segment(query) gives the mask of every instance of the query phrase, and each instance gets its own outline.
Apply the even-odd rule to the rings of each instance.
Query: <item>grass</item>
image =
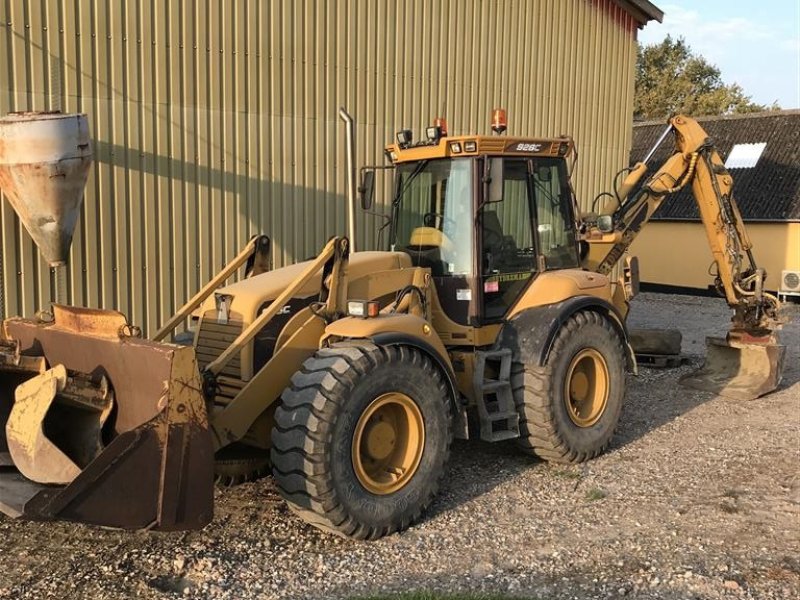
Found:
[[[590,488],[586,493],[586,501],[590,502],[595,501],[601,500],[607,497],[608,493],[604,490],[600,488]]]
[[[582,477],[581,471],[577,470],[560,469],[556,468],[557,469],[552,469],[553,476],[572,480],[579,479]]]

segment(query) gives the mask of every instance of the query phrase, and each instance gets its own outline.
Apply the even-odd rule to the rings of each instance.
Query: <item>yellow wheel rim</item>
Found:
[[[355,429],[352,444],[352,458],[355,474],[362,486],[373,494],[382,495],[390,494],[404,487],[413,477],[419,466],[423,451],[425,434],[424,423],[420,409],[412,399],[403,393],[392,392],[380,396],[370,403],[359,419]]]
[[[579,427],[585,428],[594,425],[601,417],[607,404],[609,391],[609,377],[607,364],[603,356],[596,350],[587,348],[580,351],[573,358],[569,366],[566,377],[564,391],[564,400],[568,414],[573,423]]]

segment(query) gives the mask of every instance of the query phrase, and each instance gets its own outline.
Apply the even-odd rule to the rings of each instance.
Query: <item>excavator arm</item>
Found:
[[[775,389],[780,383],[785,347],[778,343],[777,332],[780,326],[778,299],[764,291],[765,271],[757,266],[750,241],[733,194],[733,181],[711,139],[695,120],[682,115],[671,118],[668,126],[644,160],[630,168],[622,183],[614,192],[601,195],[611,197],[599,214],[589,218],[584,239],[590,244],[584,266],[603,274],[609,274],[620,260],[666,198],[690,184],[716,266],[715,286],[733,311],[732,325],[725,338],[708,338],[706,359],[703,368],[681,380],[688,386],[742,399],[757,397]],[[676,150],[640,187],[639,185],[648,171],[648,163],[672,133]]]
[[[766,273],[756,265],[750,241],[733,194],[733,180],[707,133],[695,120],[685,116],[671,118],[668,126],[644,161],[634,165],[587,235],[592,249],[589,255],[589,268],[604,274],[610,273],[665,199],[687,185],[691,186],[716,266],[715,286],[734,311],[732,331],[741,336],[762,338],[771,334],[778,324],[778,299],[762,290]],[[670,134],[674,135],[675,151],[660,168],[651,175],[632,197],[626,198],[647,173],[647,164]]]

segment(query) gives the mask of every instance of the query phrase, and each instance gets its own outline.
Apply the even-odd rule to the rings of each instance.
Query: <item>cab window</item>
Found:
[[[473,231],[472,199],[473,195],[472,167],[473,162],[470,158],[469,159],[438,160],[400,165],[398,169],[398,196],[396,200],[396,225],[393,249],[408,252],[416,266],[429,267],[434,276],[463,276],[472,273]]]
[[[571,191],[567,182],[564,162],[559,160],[540,159],[534,162],[532,177],[536,210],[536,227],[540,250],[548,270],[570,268],[577,268],[579,263],[572,212],[572,202]]]

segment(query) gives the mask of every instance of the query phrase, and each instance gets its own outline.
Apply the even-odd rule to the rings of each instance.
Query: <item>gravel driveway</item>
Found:
[[[179,534],[123,533],[82,526],[0,520],[0,597],[5,598],[342,598],[387,591],[398,592],[423,589],[456,592],[501,592],[517,597],[546,599],[631,598],[776,598],[800,598],[800,310],[794,305],[795,322],[785,329],[783,339],[790,348],[782,390],[753,402],[734,401],[678,387],[677,378],[693,366],[672,370],[640,369],[640,377],[631,377],[621,427],[610,452],[598,459],[576,467],[551,466],[517,453],[512,444],[457,443],[443,490],[425,520],[408,531],[376,542],[357,543],[322,534],[287,513],[269,479],[217,492],[216,520],[203,531]],[[728,310],[719,299],[643,294],[635,300],[630,326],[678,327],[684,334],[684,353],[701,355],[704,335],[723,333],[728,322]]]

